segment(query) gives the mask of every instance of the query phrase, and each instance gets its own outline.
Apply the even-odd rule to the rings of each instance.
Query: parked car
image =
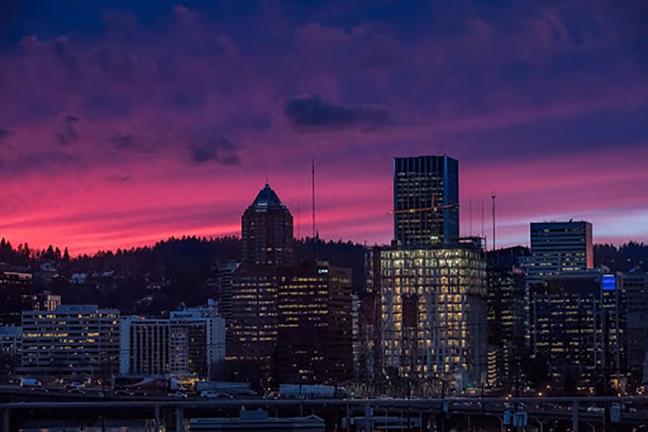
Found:
[[[77,381],[76,381],[66,385],[65,388],[68,391],[75,390],[79,390],[83,389],[84,385]]]
[[[604,411],[605,411],[603,407],[589,406],[591,407],[587,407],[586,412],[591,413],[604,413]]]
[[[40,388],[42,387],[42,383],[38,380],[34,378],[24,377],[20,379],[20,387],[36,388]]]

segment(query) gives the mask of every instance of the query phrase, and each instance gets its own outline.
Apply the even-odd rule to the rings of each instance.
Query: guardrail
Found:
[[[177,400],[73,401],[15,402],[0,404],[3,421],[3,431],[10,431],[12,413],[19,413],[25,411],[46,413],[82,410],[87,413],[102,413],[134,411],[151,414],[155,420],[153,424],[159,429],[161,411],[175,411],[176,431],[182,431],[186,410],[213,409],[234,409],[243,406],[250,408],[279,408],[283,407],[306,408],[343,408],[347,418],[355,411],[361,411],[366,416],[372,416],[373,410],[390,409],[399,409],[435,415],[456,414],[470,416],[497,416],[503,424],[504,410],[523,406],[530,416],[537,418],[548,417],[571,419],[573,432],[578,432],[579,422],[586,420],[590,422],[605,423],[607,410],[612,404],[646,404],[648,409],[648,396],[636,396],[616,397],[612,396],[594,397],[577,397],[540,397],[494,398],[471,397],[418,399],[309,399],[303,400],[287,399]],[[643,412],[635,416],[625,416],[629,422],[645,420],[648,424],[648,413],[643,418]],[[604,412],[587,412],[582,410],[586,405],[607,408]],[[547,405],[560,406],[560,410]]]

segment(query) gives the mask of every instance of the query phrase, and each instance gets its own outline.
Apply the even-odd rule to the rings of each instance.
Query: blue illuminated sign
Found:
[[[612,291],[616,289],[616,279],[615,275],[611,274],[604,274],[602,277],[602,289],[605,291]]]

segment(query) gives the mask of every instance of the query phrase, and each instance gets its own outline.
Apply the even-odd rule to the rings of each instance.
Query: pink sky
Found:
[[[150,244],[170,236],[195,235],[206,236],[239,235],[241,215],[267,179],[296,218],[296,234],[310,234],[310,162],[316,159],[318,228],[322,238],[384,243],[391,239],[392,156],[446,153],[460,161],[461,230],[464,235],[481,231],[481,199],[486,200],[486,227],[490,234],[490,193],[497,191],[498,245],[527,244],[530,221],[585,218],[594,224],[595,242],[648,241],[648,68],[635,32],[634,15],[617,14],[585,1],[582,6],[562,4],[507,11],[469,6],[419,18],[326,7],[310,12],[294,12],[269,4],[230,19],[201,8],[160,6],[155,24],[135,10],[82,10],[79,18],[53,9],[50,18],[21,22],[19,17],[0,49],[0,230],[0,237],[40,248],[50,245],[67,246],[73,254]],[[80,30],[75,22],[96,22],[96,30]]]

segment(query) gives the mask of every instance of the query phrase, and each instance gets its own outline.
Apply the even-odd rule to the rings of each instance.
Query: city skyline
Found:
[[[645,191],[648,129],[645,123],[648,96],[640,26],[646,11],[632,2],[623,10],[593,1],[576,4],[510,4],[397,7],[386,1],[362,8],[337,3],[302,7],[297,4],[160,4],[137,7],[125,3],[109,9],[91,2],[81,8],[6,3],[0,10],[7,23],[0,35],[1,90],[4,96],[0,101],[0,235],[15,244],[28,242],[32,247],[68,246],[72,255],[151,244],[166,237],[240,235],[239,215],[267,179],[294,215],[296,237],[310,236],[310,168],[314,158],[317,172],[317,225],[321,238],[387,244],[392,238],[392,157],[446,154],[460,161],[461,235],[481,233],[481,199],[486,207],[485,232],[490,233],[490,194],[497,191],[497,246],[528,244],[529,223],[550,220],[586,220],[593,223],[595,243],[648,240],[648,197]]]
[[[644,0],[465,0],[446,2],[435,0],[146,0],[84,1],[0,0],[0,431],[100,430],[145,431],[246,430],[493,432],[648,431],[648,55],[648,3]]]

